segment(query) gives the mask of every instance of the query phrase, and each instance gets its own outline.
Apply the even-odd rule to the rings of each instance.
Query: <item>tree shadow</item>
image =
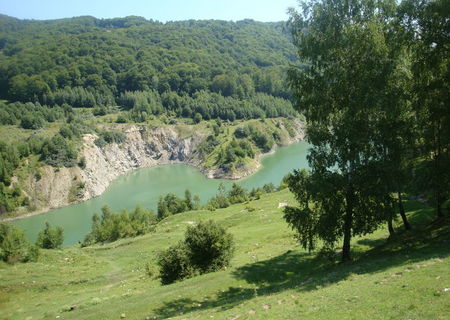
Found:
[[[234,277],[245,280],[250,286],[246,288],[239,288],[231,287],[220,293],[216,297],[201,301],[188,298],[179,299],[167,302],[160,308],[153,311],[157,319],[161,319],[200,310],[212,309],[221,310],[226,310],[234,307],[246,300],[259,296],[269,295],[292,289],[298,290],[298,292],[306,292],[334,284],[351,276],[379,272],[406,263],[412,263],[434,258],[444,258],[450,255],[450,249],[441,243],[450,241],[450,220],[446,219],[438,228],[432,224],[420,229],[416,228],[413,232],[405,232],[392,241],[386,241],[386,239],[368,240],[359,240],[362,244],[374,247],[366,252],[355,252],[354,256],[356,260],[346,263],[333,263],[328,260],[309,253],[294,251],[289,251],[270,259],[245,265],[236,269],[233,273]]]
[[[357,241],[357,244],[367,246],[374,248],[383,245],[386,241],[386,239],[362,239]]]

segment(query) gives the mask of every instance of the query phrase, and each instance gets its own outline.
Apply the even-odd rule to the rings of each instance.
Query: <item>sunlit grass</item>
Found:
[[[447,220],[433,225],[434,213],[424,205],[413,202],[406,203],[409,216],[415,229],[411,232],[404,233],[399,222],[397,228],[398,236],[387,242],[388,234],[384,227],[369,236],[353,239],[354,262],[343,264],[332,263],[300,249],[293,238],[293,234],[282,218],[282,210],[277,207],[280,202],[294,203],[293,196],[286,190],[263,196],[260,200],[215,211],[195,211],[172,216],[159,224],[155,232],[135,239],[125,239],[112,243],[83,249],[72,247],[59,250],[44,250],[39,262],[11,266],[0,263],[0,319],[81,319],[119,319],[123,313],[127,319],[162,319],[170,317],[178,319],[252,319],[447,319],[450,308],[449,292],[444,292],[444,288],[450,288],[450,246],[450,233]],[[146,273],[146,264],[156,271],[156,253],[180,240],[187,226],[204,219],[213,219],[227,228],[234,236],[237,248],[231,267],[225,270],[196,277],[163,287],[157,278]],[[256,210],[248,212],[249,205]]]

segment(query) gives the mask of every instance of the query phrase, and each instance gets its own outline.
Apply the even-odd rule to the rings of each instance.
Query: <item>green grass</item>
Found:
[[[450,292],[444,292],[444,288],[450,288],[450,232],[448,220],[431,224],[434,214],[432,210],[418,203],[406,202],[408,214],[415,229],[411,232],[402,232],[399,224],[397,237],[388,241],[385,227],[370,235],[353,240],[354,261],[346,264],[334,264],[301,250],[293,238],[293,234],[282,218],[282,210],[277,208],[279,201],[293,203],[293,196],[285,190],[264,196],[260,200],[212,212],[204,211],[189,212],[173,216],[160,223],[155,232],[135,239],[125,239],[109,244],[82,249],[73,247],[56,250],[45,250],[37,263],[12,265],[0,264],[0,319],[120,319],[123,313],[127,319],[163,319],[171,317],[178,319],[440,319],[448,319],[450,312]],[[157,279],[146,274],[145,267],[148,262],[154,269],[157,252],[180,240],[189,222],[213,218],[226,227],[234,236],[237,248],[231,267],[225,270],[196,277],[163,287]],[[251,212],[246,209],[248,205],[256,209]],[[77,306],[71,311],[70,306]]]
[[[37,135],[35,136],[46,138],[50,138],[54,136],[58,132],[60,127],[63,124],[60,122],[54,122],[52,123],[47,123],[44,128],[39,129],[35,130],[29,129],[24,129],[20,127],[13,125],[0,125],[0,139],[5,142],[10,143],[16,143],[26,139],[32,135]]]

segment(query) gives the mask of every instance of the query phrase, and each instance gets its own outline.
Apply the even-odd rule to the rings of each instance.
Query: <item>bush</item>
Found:
[[[83,155],[79,160],[78,165],[81,169],[85,169],[86,167],[86,159]]]
[[[35,114],[27,114],[21,119],[21,123],[20,124],[22,128],[27,129],[32,129],[36,130],[42,128],[44,125],[44,121],[39,115]]]
[[[189,226],[185,235],[185,242],[189,251],[190,260],[195,269],[199,270],[202,273],[210,272],[218,270],[228,266],[234,251],[234,243],[231,234],[227,233],[225,229],[214,222],[215,221],[210,220],[205,222],[201,222],[196,226]]]
[[[43,144],[41,151],[41,160],[54,167],[61,167],[63,166],[68,167],[72,167],[76,165],[77,155],[76,151],[68,140],[58,133],[50,139],[47,139]]]
[[[185,239],[175,245],[160,253],[158,259],[158,264],[160,271],[161,282],[164,284],[169,284],[179,280],[191,277],[198,273],[202,274],[219,270],[229,265],[231,259],[234,252],[234,243],[231,234],[227,233],[226,230],[210,220],[211,221],[201,222],[196,226],[189,226],[185,234]]]
[[[180,280],[194,276],[194,269],[190,261],[188,248],[184,242],[181,241],[175,245],[170,247],[166,250],[160,253],[158,259],[158,265],[160,268],[160,276],[162,284],[169,284],[174,282]]]
[[[40,232],[39,231],[37,242],[36,240],[36,245],[42,248],[47,249],[53,249],[60,248],[63,242],[64,238],[63,233],[63,229],[60,227],[52,228],[48,222],[46,222],[45,229]]]
[[[156,218],[152,211],[143,209],[139,206],[136,206],[134,210],[127,212],[124,209],[120,214],[114,212],[107,206],[103,206],[101,210],[102,212],[102,216],[95,214],[93,217],[92,230],[85,238],[81,246],[88,246],[97,243],[112,242],[121,238],[132,237],[144,234],[151,231],[156,223]]]
[[[36,261],[39,255],[39,249],[35,246],[31,245],[27,239],[22,231],[11,225],[3,223],[0,223],[0,259],[8,263]]]
[[[276,188],[273,183],[267,183],[269,184],[264,184],[263,189],[265,193],[272,193],[276,191]]]
[[[192,205],[190,198],[190,193],[187,189],[185,195],[186,198],[184,200],[180,198],[174,194],[170,193],[160,197],[158,203],[158,219],[161,220],[171,215],[180,213],[193,209],[189,206]]]
[[[201,122],[202,120],[202,115],[200,113],[196,113],[193,119],[194,123],[197,124]]]
[[[213,211],[216,209],[225,208],[229,207],[230,205],[230,203],[226,195],[222,194],[217,194],[217,195],[213,197],[207,202],[206,207],[208,210]]]
[[[246,190],[243,188],[234,183],[232,186],[231,190],[228,193],[228,197],[229,201],[231,204],[242,203],[248,200],[248,196]]]
[[[286,174],[282,179],[278,188],[278,190],[282,190],[288,188],[289,184],[288,186],[288,181],[291,175],[290,173],[288,174]]]
[[[98,135],[99,137],[93,142],[99,147],[103,147],[108,144],[115,143],[119,144],[124,142],[128,139],[124,133],[117,131],[101,131]]]

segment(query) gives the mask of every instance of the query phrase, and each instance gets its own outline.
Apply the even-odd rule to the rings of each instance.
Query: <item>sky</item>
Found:
[[[170,21],[194,19],[215,19],[236,21],[248,18],[259,21],[279,21],[288,19],[287,8],[296,6],[298,0],[119,0],[1,0],[0,5],[0,13],[22,19],[54,19],[88,15],[100,18],[106,18],[123,17],[131,15],[142,16],[146,18],[163,22]]]

